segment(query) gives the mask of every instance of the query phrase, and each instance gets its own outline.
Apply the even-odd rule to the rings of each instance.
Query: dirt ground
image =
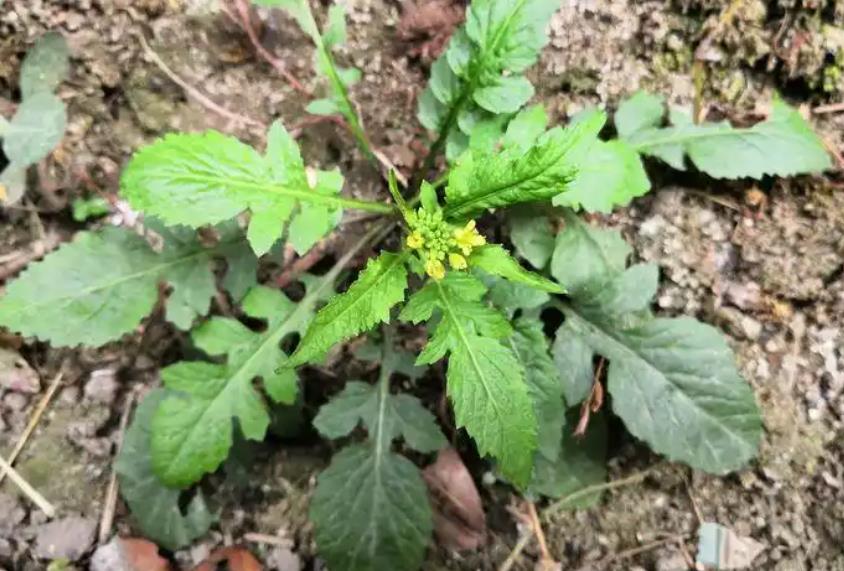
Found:
[[[546,526],[549,548],[565,569],[685,570],[684,551],[673,542],[635,554],[629,551],[668,536],[681,536],[687,552],[694,554],[699,521],[716,521],[765,545],[752,569],[784,571],[844,571],[844,180],[839,173],[788,180],[726,183],[648,164],[655,190],[603,221],[623,229],[640,259],[657,262],[663,270],[657,309],[667,315],[690,314],[720,327],[728,336],[764,412],[766,435],[759,460],[741,472],[720,479],[662,461],[616,426],[611,443],[610,480],[653,467],[642,483],[610,490],[598,507],[561,514]],[[68,200],[93,193],[116,196],[119,172],[135,148],[170,130],[219,129],[260,145],[263,130],[211,112],[165,74],[142,48],[141,35],[175,74],[221,106],[265,125],[277,117],[301,133],[299,140],[309,164],[338,165],[348,177],[347,192],[363,197],[383,192],[382,183],[355,150],[352,139],[331,123],[308,124],[303,107],[308,101],[256,55],[246,35],[210,0],[8,0],[0,5],[0,112],[17,98],[17,70],[28,45],[47,29],[63,31],[73,51],[71,78],[59,89],[70,110],[67,137],[32,182],[27,199],[36,209],[16,208],[0,212],[0,255],[26,251],[45,234],[65,240],[85,226],[70,218]],[[589,104],[614,107],[622,96],[642,87],[666,95],[673,104],[690,105],[695,94],[692,67],[697,56],[708,73],[702,92],[712,114],[739,119],[763,110],[775,90],[806,110],[844,97],[844,3],[834,0],[642,0],[566,0],[550,25],[551,42],[531,75],[541,100],[559,122]],[[186,339],[157,316],[140,332],[99,350],[59,350],[4,334],[0,345],[21,351],[41,385],[30,392],[0,390],[0,453],[7,457],[42,394],[61,369],[64,375],[60,390],[16,464],[23,476],[65,513],[81,516],[63,534],[91,547],[78,555],[77,569],[86,569],[102,510],[120,419],[128,393],[157,383],[157,368],[176,359]],[[185,565],[198,562],[217,545],[242,541],[246,532],[288,536],[289,546],[249,544],[271,570],[321,569],[304,512],[314,476],[327,461],[331,450],[311,436],[256,447],[248,478],[213,477],[204,485],[221,511],[220,523],[198,544],[175,555]],[[404,5],[389,0],[348,0],[350,40],[340,58],[364,70],[354,94],[375,145],[406,173],[417,163],[424,134],[415,119],[415,97],[425,84],[429,52],[448,29],[409,32],[401,25]],[[6,483],[0,493],[0,570],[46,569],[41,545],[46,520]],[[456,555],[432,546],[425,569],[496,569],[511,552],[519,534],[505,507],[513,500],[509,489],[481,485],[491,533],[483,550]],[[301,33],[285,17],[260,11],[259,39],[309,88],[322,89],[310,70],[311,50]],[[812,117],[831,147],[844,150],[844,112]],[[123,534],[133,533],[127,511],[119,504],[115,527]],[[533,569],[537,551],[531,543],[514,568]]]

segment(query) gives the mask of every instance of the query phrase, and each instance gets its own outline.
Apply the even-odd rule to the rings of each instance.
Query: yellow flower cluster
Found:
[[[420,208],[410,222],[412,231],[405,241],[408,247],[421,252],[424,260],[426,273],[434,279],[439,280],[445,276],[446,268],[444,263],[447,259],[449,266],[456,270],[462,270],[468,267],[467,257],[471,254],[473,248],[484,245],[487,240],[477,231],[475,221],[470,221],[462,228],[457,228],[443,221],[442,211],[428,212]]]

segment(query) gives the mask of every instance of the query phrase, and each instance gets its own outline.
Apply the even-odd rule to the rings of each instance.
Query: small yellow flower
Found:
[[[407,237],[406,243],[408,247],[412,249],[417,249],[421,248],[424,244],[424,240],[422,235],[419,231],[415,231]]]
[[[426,263],[425,267],[427,274],[431,277],[436,280],[440,280],[444,278],[445,274],[445,267],[441,261],[433,259],[429,259]]]
[[[462,270],[467,268],[467,261],[464,256],[456,253],[450,253],[448,257],[449,259],[449,265],[456,270]]]
[[[469,255],[474,247],[484,245],[486,242],[485,238],[476,230],[476,224],[474,220],[470,220],[464,228],[454,230],[454,236],[457,247],[462,251],[465,256]]]

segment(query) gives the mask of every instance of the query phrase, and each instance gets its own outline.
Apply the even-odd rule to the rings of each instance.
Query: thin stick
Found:
[[[524,532],[511,552],[499,568],[498,571],[509,571],[513,567],[521,553],[527,545],[534,534],[532,528],[528,528]]]
[[[251,532],[244,534],[243,539],[249,542],[263,544],[274,545],[284,547],[290,547],[292,543],[290,539],[260,533]]]
[[[597,562],[591,562],[578,568],[576,571],[585,571],[598,567],[602,567],[610,563],[624,559],[628,559],[635,556],[657,548],[667,544],[680,541],[680,536],[672,536],[667,538],[653,541],[635,548],[631,548],[611,555],[602,559]]]
[[[11,466],[7,460],[0,456],[0,474],[8,474],[10,478],[33,503],[49,518],[54,518],[56,509],[36,490]]]
[[[58,387],[60,386],[63,376],[63,371],[60,371],[52,381],[47,391],[41,399],[35,409],[24,431],[18,440],[8,459],[8,464],[13,465],[31,435],[42,417]],[[0,484],[2,484],[6,474],[0,472]]]
[[[99,528],[98,543],[103,544],[108,541],[114,519],[118,494],[119,485],[116,471],[113,463],[109,482],[105,497],[104,508]],[[120,453],[129,419],[136,398],[136,394],[133,390],[127,398],[120,420],[117,441],[116,455]]]
[[[839,103],[823,105],[816,107],[812,110],[812,114],[824,114],[840,112],[844,111],[844,102]]]
[[[535,505],[532,501],[527,500],[527,509],[532,527],[537,540],[543,562],[554,561],[549,552],[542,528]]]
[[[543,517],[546,519],[554,515],[568,504],[575,500],[588,496],[596,492],[618,488],[638,483],[643,480],[657,468],[655,466],[627,477],[609,482],[587,486],[564,497],[547,507],[543,511]]]
[[[246,33],[252,45],[258,54],[276,70],[293,88],[302,93],[310,95],[309,91],[290,73],[282,62],[271,54],[261,43],[251,23],[250,10],[249,2],[246,0],[235,0],[234,2],[239,18],[238,24]],[[228,14],[228,8],[225,9]]]
[[[236,122],[258,127],[263,127],[263,123],[255,119],[238,114],[227,109],[217,104],[199,91],[176,74],[149,45],[143,35],[139,34],[138,38],[141,45],[154,64],[174,82],[178,85],[201,104],[210,110],[224,117]]]

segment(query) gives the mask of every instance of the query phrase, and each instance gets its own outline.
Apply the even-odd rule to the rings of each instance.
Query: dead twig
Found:
[[[4,475],[8,474],[13,483],[49,518],[55,517],[55,508],[14,469],[7,460],[0,456],[0,475]]]
[[[605,363],[605,359],[601,357],[593,378],[593,383],[588,397],[582,404],[578,423],[573,434],[576,437],[583,437],[587,429],[591,414],[599,411],[603,404],[604,398],[603,386],[601,383],[601,378]]]
[[[243,539],[248,542],[255,543],[279,546],[289,548],[292,544],[291,539],[260,533],[250,532],[243,535]]]
[[[532,501],[527,500],[527,510],[530,522],[540,550],[541,557],[539,569],[543,569],[556,563],[548,549],[541,523],[539,519],[535,505]]]
[[[119,485],[117,477],[117,473],[113,465],[105,497],[103,513],[100,521],[98,537],[98,543],[103,544],[107,542],[113,525],[118,495]],[[122,446],[130,415],[133,408],[136,397],[135,391],[132,391],[127,398],[120,420],[117,438],[116,455],[120,453]]]
[[[62,369],[52,381],[47,391],[41,399],[35,409],[25,429],[19,438],[15,446],[7,460],[9,465],[13,465],[26,444],[52,399],[63,378],[64,373]],[[6,472],[0,473],[0,485],[5,478]]]
[[[546,520],[554,515],[575,500],[588,496],[597,492],[618,488],[639,483],[656,470],[656,466],[650,468],[634,474],[625,478],[603,483],[584,487],[579,490],[567,495],[545,508],[542,515]]]
[[[513,567],[521,553],[534,535],[533,528],[527,528],[523,533],[511,552],[499,568],[498,571],[509,571]]]
[[[194,87],[175,73],[150,46],[143,35],[139,34],[138,39],[146,54],[152,61],[165,75],[206,108],[228,119],[238,123],[259,127],[264,127],[263,123],[255,119],[238,114],[227,109],[219,105],[200,92]]]
[[[605,568],[608,564],[631,558],[641,554],[658,548],[671,543],[681,543],[685,538],[682,536],[670,536],[665,538],[653,541],[634,548],[627,549],[608,556],[596,562],[591,562],[578,568],[576,571],[586,571],[596,567],[601,568]]]
[[[812,113],[817,115],[841,112],[844,112],[844,102],[838,103],[823,105],[816,107],[812,109]]]
[[[221,6],[226,15],[240,27],[245,32],[257,54],[274,68],[290,85],[294,89],[304,94],[310,95],[310,91],[290,73],[284,63],[279,59],[274,56],[262,45],[252,24],[251,19],[250,6],[248,0],[233,0],[234,8],[238,14],[233,14],[228,6],[224,2]]]

